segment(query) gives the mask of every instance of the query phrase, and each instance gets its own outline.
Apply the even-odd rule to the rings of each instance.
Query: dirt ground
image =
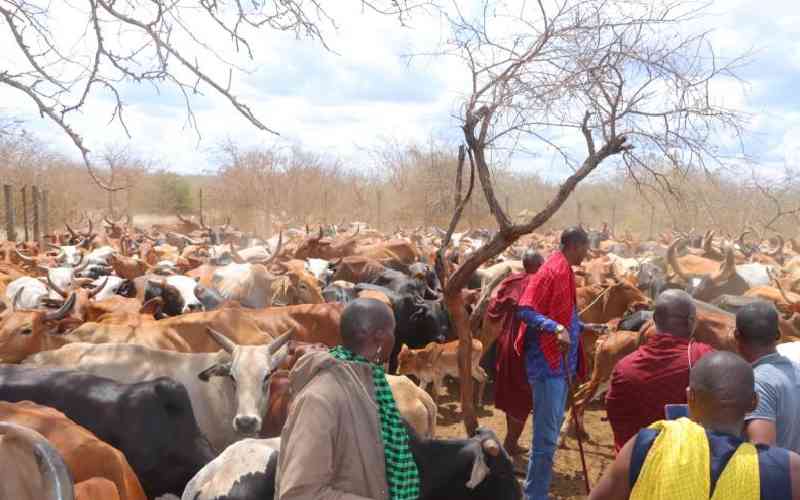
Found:
[[[584,424],[593,442],[583,443],[591,485],[596,485],[602,474],[614,459],[613,436],[609,424],[603,420],[607,414],[601,402],[594,402],[586,412]],[[567,439],[566,448],[556,450],[553,481],[551,488],[551,498],[559,500],[574,500],[586,498],[580,457],[577,442],[573,439]],[[436,438],[462,438],[465,432],[461,417],[457,382],[450,380],[446,383],[448,394],[439,398],[439,414],[437,420]],[[487,386],[483,410],[478,413],[480,426],[492,429],[502,441],[505,436],[505,415],[502,411],[495,409],[492,403],[492,385]],[[532,432],[531,419],[528,419],[520,443],[527,448],[531,446]],[[514,464],[520,473],[520,479],[524,479],[524,471],[527,465],[527,459],[520,459]]]

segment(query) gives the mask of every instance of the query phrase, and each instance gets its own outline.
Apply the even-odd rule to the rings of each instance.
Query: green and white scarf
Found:
[[[379,409],[379,416],[382,439],[384,447],[386,473],[390,496],[391,500],[418,500],[420,493],[420,483],[419,474],[416,463],[410,449],[408,433],[402,421],[382,366],[371,363],[364,357],[355,354],[341,346],[330,349],[330,353],[339,360],[366,363],[372,368],[373,381],[376,393],[376,399]]]

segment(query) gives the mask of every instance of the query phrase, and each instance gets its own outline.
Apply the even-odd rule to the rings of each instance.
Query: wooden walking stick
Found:
[[[568,362],[568,357],[567,353],[562,353],[562,360],[568,387],[568,398],[571,410],[573,423],[575,427],[578,446],[584,478],[584,482],[586,490],[586,495],[590,494],[590,487],[589,476],[583,446],[581,429],[578,422],[578,418],[575,406],[573,395],[572,378],[570,374]]]

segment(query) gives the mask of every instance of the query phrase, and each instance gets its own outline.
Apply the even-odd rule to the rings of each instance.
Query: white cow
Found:
[[[210,334],[233,352],[201,353],[180,353],[149,348],[131,344],[105,344],[71,343],[60,349],[38,353],[26,359],[25,364],[77,369],[124,383],[135,383],[161,377],[169,377],[181,383],[186,387],[199,427],[216,449],[223,449],[239,439],[259,432],[269,396],[269,384],[263,383],[283,360],[286,350],[281,349],[289,337],[288,332],[268,345],[237,346],[221,334]]]
[[[93,288],[100,286],[105,282],[105,284],[101,290],[94,296],[95,301],[100,301],[108,299],[116,295],[120,287],[126,280],[117,276],[104,276],[93,281]]]
[[[39,280],[28,276],[16,279],[7,285],[5,293],[6,302],[10,305],[19,309],[35,309],[41,307],[43,299],[49,298],[51,292],[47,286]]]
[[[210,462],[197,473],[187,485],[180,500],[214,500],[220,498],[230,498],[235,485],[238,498],[266,499],[274,496],[277,461],[281,443],[280,437],[269,439],[247,439],[234,443],[226,449],[215,459]]]

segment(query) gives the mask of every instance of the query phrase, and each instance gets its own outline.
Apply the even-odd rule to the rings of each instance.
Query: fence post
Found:
[[[49,220],[48,209],[49,211],[48,202],[48,190],[44,189],[42,192],[42,226],[43,228],[42,233],[45,240],[48,238],[49,232]]]
[[[22,201],[22,221],[24,233],[24,242],[30,241],[29,233],[28,229],[27,202],[27,186],[23,186],[21,189]]]
[[[204,213],[203,194],[203,190],[201,187],[199,190],[199,219],[201,222],[204,221]]]
[[[3,187],[5,200],[6,220],[6,238],[10,241],[16,241],[15,223],[12,186],[6,183]]]
[[[382,221],[382,215],[381,211],[382,203],[382,193],[380,189],[376,189],[377,207],[377,225],[376,229],[380,230],[381,225]]]
[[[33,229],[32,240],[39,242],[40,251],[43,251],[43,248],[41,244],[41,240],[39,212],[40,203],[38,186],[33,185],[31,189],[32,199],[32,209],[33,221]]]

